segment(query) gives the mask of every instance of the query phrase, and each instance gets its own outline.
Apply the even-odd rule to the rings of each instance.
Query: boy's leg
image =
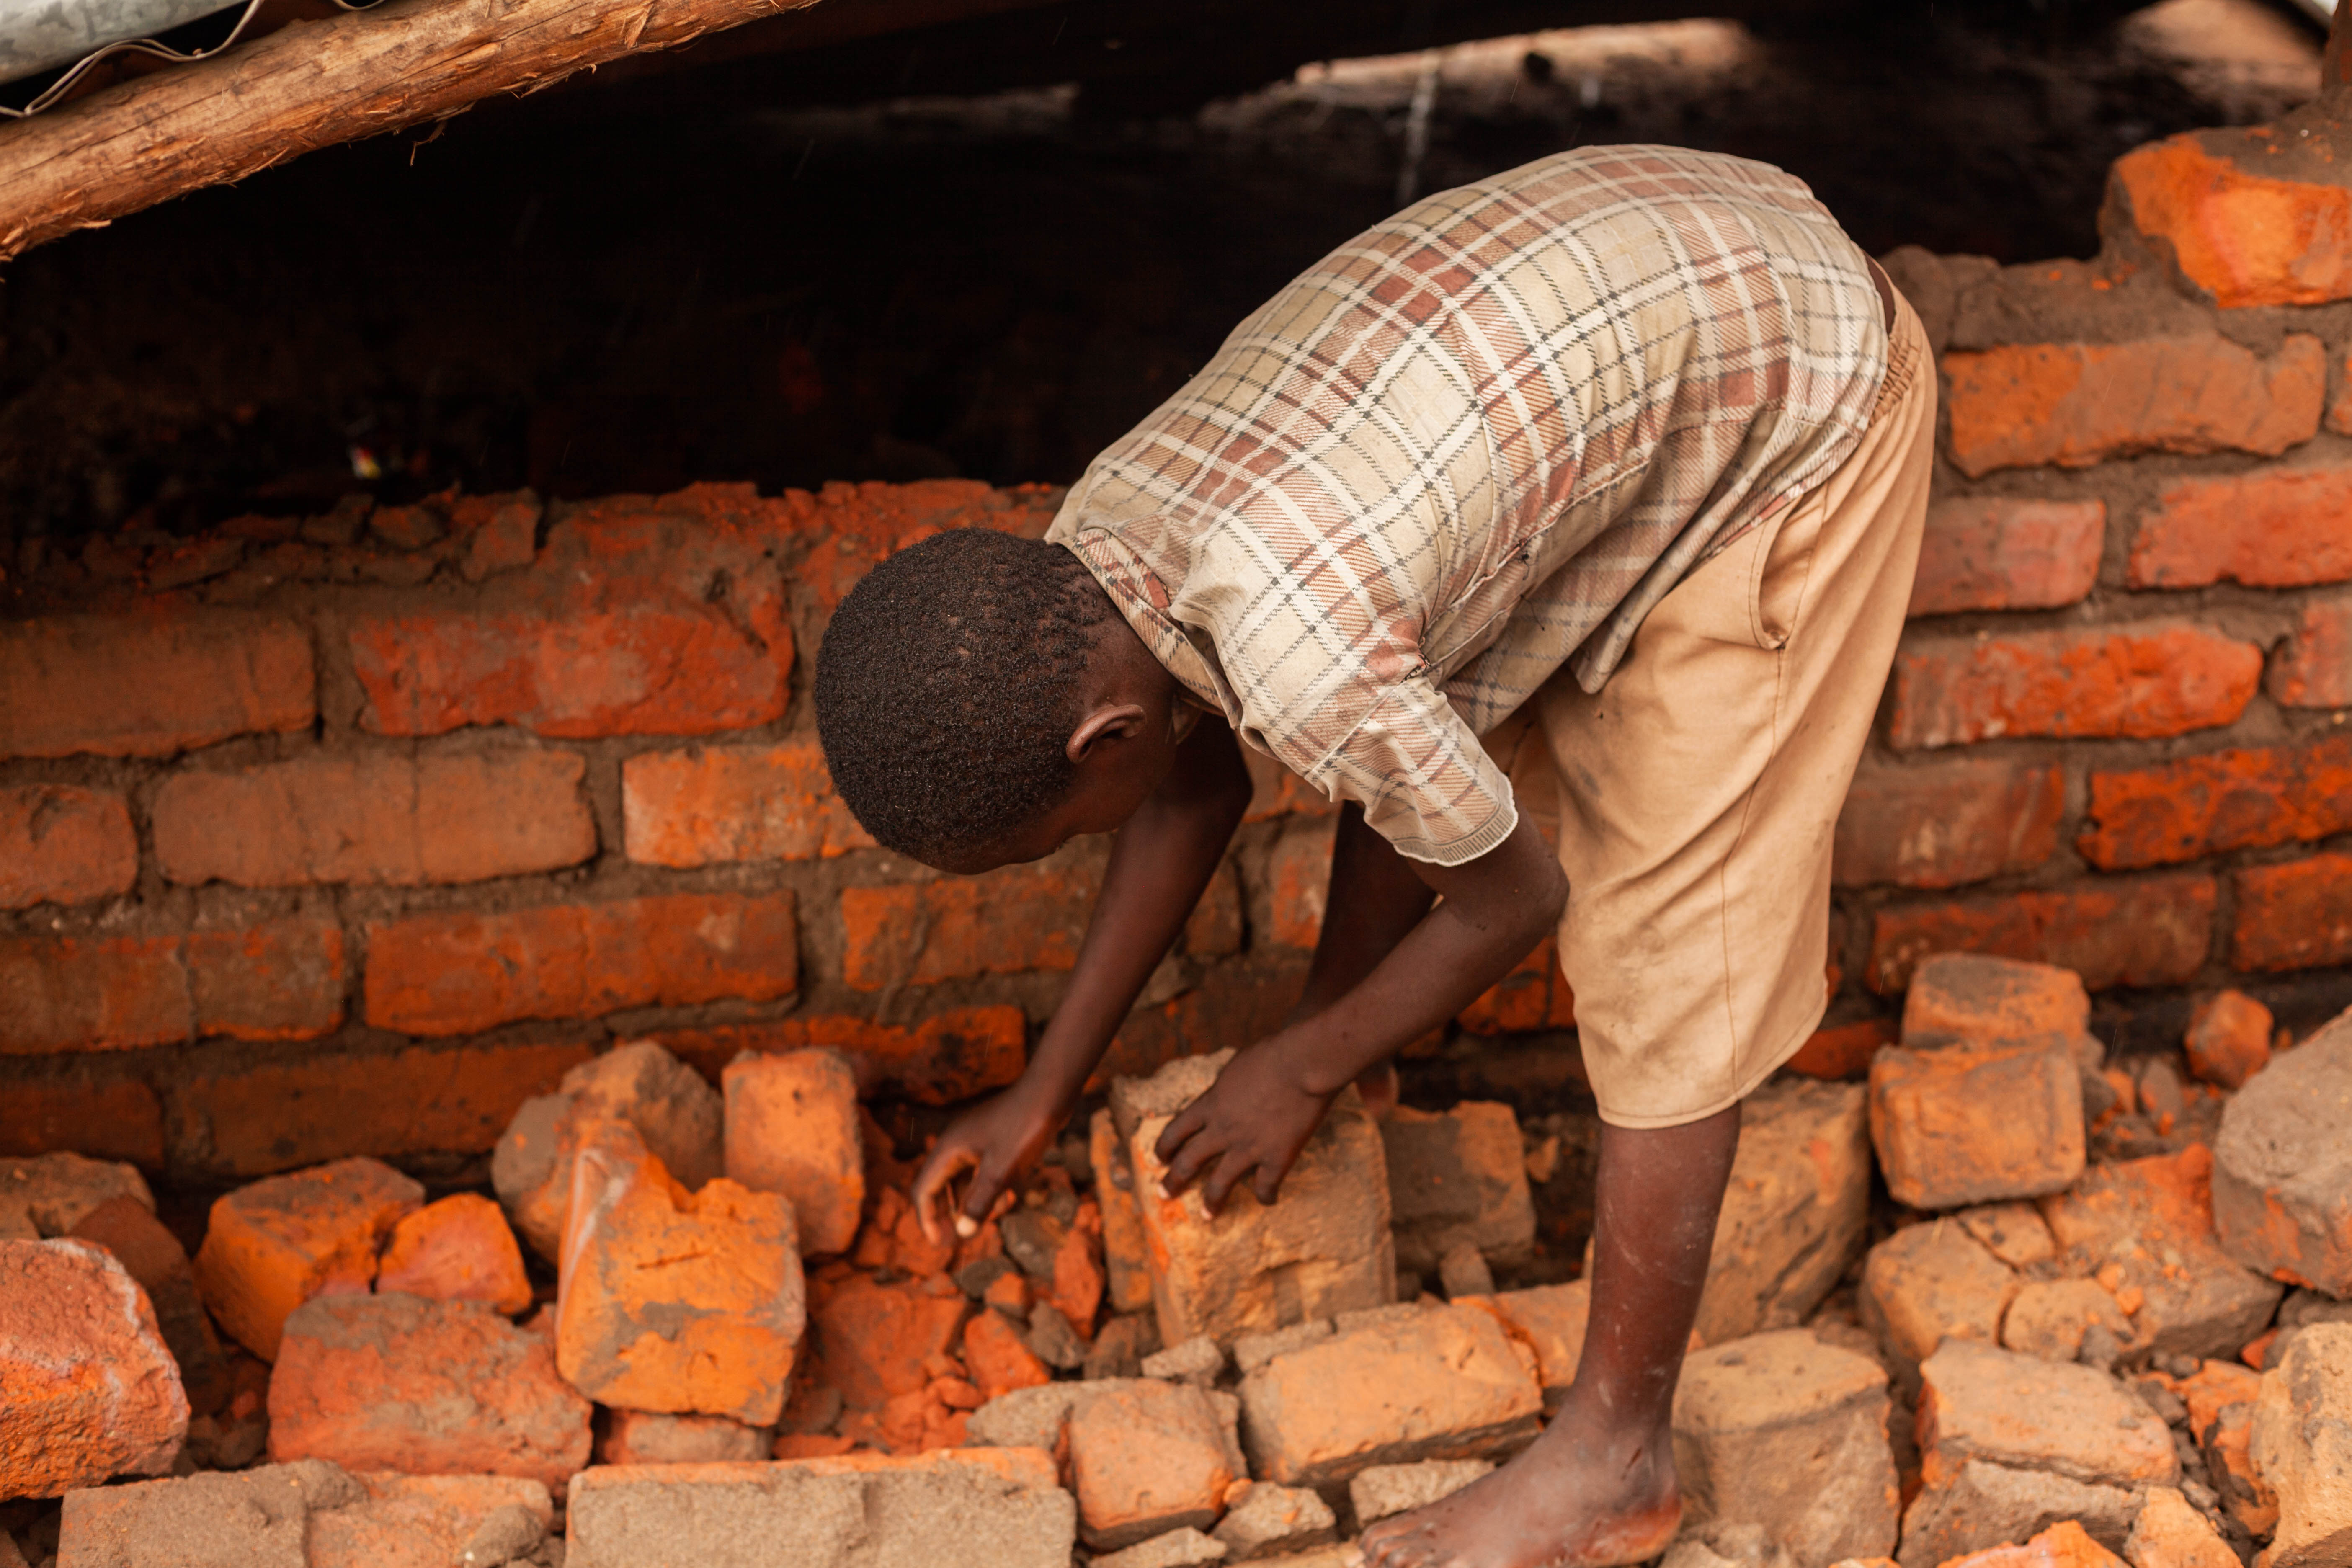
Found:
[[[1367,1531],[1364,1552],[1376,1568],[1534,1568],[1637,1562],[1663,1548],[1679,1515],[1670,1438],[1671,1395],[1702,1291],[1714,1226],[1737,1137],[1738,1102],[1801,1046],[1822,1015],[1832,831],[1871,723],[1904,620],[1925,511],[1934,423],[1934,368],[1915,314],[1901,307],[1886,396],[1861,447],[1821,489],[1696,570],[1646,618],[1627,660],[1598,697],[1558,678],[1535,700],[1557,779],[1559,856],[1571,885],[1559,955],[1575,996],[1580,1042],[1603,1120],[1591,1314],[1583,1361],[1559,1415],[1526,1455],[1452,1499]]]

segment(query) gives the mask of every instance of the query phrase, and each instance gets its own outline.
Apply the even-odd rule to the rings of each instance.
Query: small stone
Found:
[[[993,1310],[982,1310],[965,1324],[963,1344],[965,1363],[984,1399],[992,1400],[1018,1389],[1044,1384],[1051,1381],[1051,1373],[1044,1362],[1030,1350],[1019,1331],[1004,1315]]]
[[[1144,1358],[1139,1365],[1143,1377],[1188,1383],[1203,1387],[1213,1386],[1225,1367],[1225,1355],[1212,1338],[1202,1335]]]
[[[1088,1379],[1139,1376],[1142,1359],[1161,1348],[1156,1317],[1147,1312],[1111,1318],[1101,1326],[1082,1366],[1082,1375]]]
[[[2055,1240],[2035,1205],[2024,1202],[2010,1202],[1963,1210],[1954,1216],[1969,1235],[2002,1263],[2013,1268],[2022,1268],[2056,1259],[2059,1248]]]
[[[1076,1370],[1084,1365],[1087,1348],[1062,1310],[1050,1303],[1041,1301],[1032,1309],[1025,1343],[1044,1363],[1062,1370]]]
[[[2273,1025],[2273,1013],[2260,1002],[2235,990],[2224,990],[2200,1002],[2193,1011],[2184,1045],[2189,1071],[2200,1080],[2229,1089],[2238,1089],[2266,1066],[2270,1058]]]
[[[1228,1559],[1235,1563],[1300,1552],[1328,1543],[1336,1539],[1337,1521],[1331,1508],[1313,1489],[1260,1482],[1250,1485],[1212,1532],[1227,1548]]]
[[[1193,1568],[1197,1565],[1226,1560],[1229,1552],[1224,1543],[1187,1526],[1120,1551],[1091,1558],[1096,1568]]]
[[[1381,1520],[1435,1503],[1494,1470],[1492,1461],[1473,1458],[1369,1467],[1350,1479],[1348,1493],[1358,1531]]]
[[[156,1475],[170,1468],[180,1449],[191,1416],[178,1372],[145,1293],[112,1253],[90,1241],[0,1241],[0,1498],[54,1497],[121,1475]]]
[[[518,1562],[537,1551],[548,1534],[542,1521],[527,1508],[519,1504],[505,1504],[488,1514],[457,1557],[461,1568],[486,1568]]]
[[[1495,1280],[1487,1261],[1475,1246],[1465,1240],[1455,1242],[1439,1260],[1439,1286],[1449,1301],[1469,1297],[1491,1295],[1495,1289]]]

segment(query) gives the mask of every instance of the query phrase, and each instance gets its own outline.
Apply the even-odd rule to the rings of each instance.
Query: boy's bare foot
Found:
[[[1682,1509],[1665,1430],[1631,1443],[1596,1436],[1565,1413],[1535,1444],[1504,1468],[1436,1503],[1380,1522],[1365,1532],[1358,1548],[1363,1568],[1611,1568],[1646,1561],[1663,1552],[1677,1530]]]

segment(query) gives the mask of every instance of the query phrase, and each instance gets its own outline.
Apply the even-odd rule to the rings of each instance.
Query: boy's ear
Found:
[[[1137,733],[1145,718],[1145,710],[1139,704],[1103,704],[1085,714],[1066,744],[1066,754],[1074,764],[1085,763],[1098,742],[1108,738],[1123,738]]]

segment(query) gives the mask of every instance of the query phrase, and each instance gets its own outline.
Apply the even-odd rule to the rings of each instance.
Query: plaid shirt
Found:
[[[1337,249],[1243,321],[1203,370],[1089,467],[1046,535],[1079,553],[1150,647],[1199,702],[1333,799],[1359,801],[1372,826],[1410,858],[1458,865],[1501,843],[1517,820],[1507,783],[1478,742],[1565,663],[1587,690],[1600,689],[1648,612],[1699,562],[1830,475],[1866,429],[1887,359],[1887,336],[1866,259],[1801,181],[1768,165],[1662,146],[1578,149],[1425,200]]]

